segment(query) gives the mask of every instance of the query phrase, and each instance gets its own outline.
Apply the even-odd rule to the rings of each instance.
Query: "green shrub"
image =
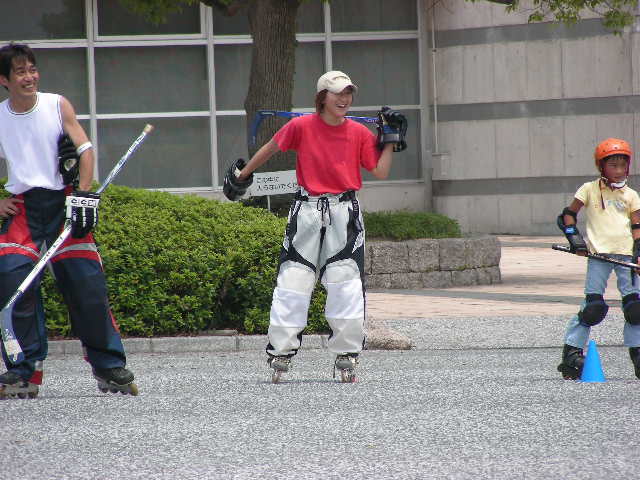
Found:
[[[462,236],[457,221],[443,215],[434,213],[420,212],[397,211],[395,212],[373,212],[364,214],[365,228],[369,239],[375,238],[393,240],[405,240],[421,238],[453,238]]]
[[[232,328],[248,334],[266,333],[279,253],[287,218],[279,218],[263,209],[244,206],[239,203],[223,203],[194,196],[177,196],[167,193],[111,185],[103,195],[100,206],[100,222],[94,235],[103,259],[112,309],[124,336],[149,336],[194,334],[209,329]],[[398,240],[410,238],[460,236],[458,223],[441,215],[403,212],[365,213],[365,221],[368,237],[390,238]],[[71,336],[66,308],[50,274],[45,270],[43,294],[49,332],[54,336]],[[323,313],[326,294],[318,284],[311,301],[307,332],[327,332],[328,328]],[[0,188],[0,198],[8,193]]]
[[[279,253],[286,221],[260,209],[245,207],[237,203],[223,203],[194,196],[181,197],[161,192],[155,192],[112,185],[104,193],[100,205],[100,220],[95,235],[103,259],[112,309],[124,336],[144,336],[194,334],[203,330],[219,328],[233,328],[245,333],[266,333]],[[43,282],[43,294],[50,334],[67,336],[71,333],[66,310],[48,272]],[[318,286],[312,300],[308,331],[323,332],[329,330],[323,317],[325,292]]]

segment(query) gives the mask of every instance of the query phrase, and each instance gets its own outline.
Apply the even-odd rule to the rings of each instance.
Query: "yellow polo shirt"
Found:
[[[603,184],[598,179],[581,185],[574,197],[582,202],[586,211],[587,226],[586,226],[589,248],[592,253],[603,253],[632,255],[633,241],[631,233],[631,213],[640,209],[640,197],[636,191],[627,186],[613,190]],[[604,209],[601,207],[604,202]]]

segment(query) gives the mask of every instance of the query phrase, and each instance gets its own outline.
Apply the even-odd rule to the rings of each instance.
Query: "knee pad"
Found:
[[[307,267],[297,263],[288,261],[281,264],[277,281],[278,287],[289,290],[308,295],[312,294],[316,281],[315,273]]]
[[[327,264],[321,279],[323,284],[330,283],[338,283],[361,278],[360,270],[356,262],[352,259],[346,259]]]
[[[625,296],[622,300],[624,317],[627,322],[632,325],[640,325],[640,297],[637,293],[633,293]]]
[[[599,324],[605,317],[608,311],[609,307],[605,302],[603,296],[599,294],[587,294],[585,304],[582,310],[577,314],[582,325],[590,327]]]

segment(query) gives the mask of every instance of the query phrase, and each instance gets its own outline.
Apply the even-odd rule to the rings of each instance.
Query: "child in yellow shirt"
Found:
[[[624,140],[609,138],[600,143],[595,150],[595,164],[601,176],[597,180],[583,184],[578,190],[571,204],[563,210],[557,221],[560,228],[568,239],[572,252],[583,255],[587,252],[602,253],[617,259],[637,263],[640,255],[640,196],[626,184],[633,152],[629,144]],[[635,369],[636,376],[640,379],[640,286],[636,272],[630,272],[628,268],[589,257],[585,285],[585,299],[579,312],[568,323],[564,341],[562,360],[557,369],[565,379],[576,379],[580,377],[584,363],[583,349],[589,339],[590,329],[605,319],[608,309],[603,296],[612,269],[616,272],[618,289],[621,295],[625,320],[623,336]],[[577,214],[584,207],[586,211],[587,242],[576,227]]]

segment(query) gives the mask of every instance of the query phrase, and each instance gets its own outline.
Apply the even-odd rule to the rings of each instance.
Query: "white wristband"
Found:
[[[94,147],[93,146],[91,142],[88,142],[84,143],[77,148],[76,152],[79,158],[81,155],[81,154],[90,148]]]

